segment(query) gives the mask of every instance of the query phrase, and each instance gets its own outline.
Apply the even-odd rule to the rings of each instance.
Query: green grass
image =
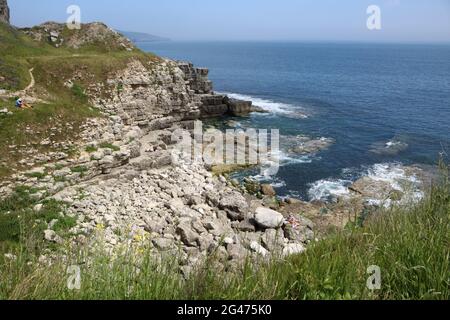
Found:
[[[0,206],[0,255],[15,250],[26,250],[30,255],[38,254],[47,247],[43,241],[43,231],[48,228],[48,223],[56,219],[58,220],[53,229],[63,235],[65,235],[66,231],[75,226],[75,219],[61,214],[65,211],[65,204],[61,202],[50,200],[42,203],[42,209],[38,212],[33,211],[33,207],[38,204],[38,200],[32,196],[38,191],[25,187],[17,187],[11,196],[1,201]]]
[[[72,92],[75,97],[82,102],[86,103],[88,102],[88,98],[83,87],[75,83],[72,87]]]
[[[26,150],[32,147],[38,152],[44,153],[52,151],[66,151],[58,149],[54,145],[55,143],[67,141],[67,139],[76,139],[80,131],[80,126],[84,123],[85,119],[99,116],[99,111],[91,108],[85,105],[74,104],[69,101],[62,101],[50,103],[44,103],[36,104],[34,109],[30,110],[23,110],[12,107],[13,100],[4,102],[10,105],[9,110],[14,114],[4,117],[0,117],[0,152],[3,156],[2,160],[6,161],[9,165],[0,169],[0,179],[11,174],[13,168],[20,168],[19,161],[25,158]],[[51,131],[53,127],[59,126],[63,129],[66,123],[70,123],[73,129],[71,130]],[[40,142],[50,137],[52,133],[52,144],[45,146],[41,145]],[[13,149],[9,146],[15,146]]]
[[[99,145],[100,148],[107,149],[111,149],[113,151],[119,151],[120,149],[121,148],[117,146],[110,143],[103,143]]]
[[[54,181],[57,182],[67,182],[67,178],[63,176],[56,176],[58,177],[53,177]]]
[[[24,174],[28,177],[32,178],[36,178],[40,180],[41,179],[45,178],[47,175],[47,173],[45,172],[32,172],[34,173],[30,173]]]
[[[50,46],[34,42],[27,36],[8,25],[0,22],[0,75],[6,79],[0,83],[0,89],[17,90],[25,88],[28,84],[30,80],[28,69],[31,67],[26,58],[27,56],[44,55],[49,54],[51,50]]]
[[[93,146],[87,146],[85,149],[86,152],[91,153],[98,151],[98,148]]]
[[[92,63],[88,62],[92,68],[98,70],[102,68],[102,60],[111,67],[111,71],[117,70],[131,58],[139,59],[144,63],[159,61],[159,58],[151,54],[145,53],[137,49],[132,52],[128,52],[119,47],[115,47],[114,37],[106,41],[76,49],[71,49],[64,46],[60,48],[56,48],[51,44],[46,41],[37,42],[33,40],[25,34],[4,23],[0,22],[0,74],[7,80],[0,82],[0,89],[19,90],[27,86],[29,82],[29,78],[28,69],[35,66],[36,62],[40,60],[46,62],[51,61],[60,62],[54,67],[65,69],[66,62],[70,63],[70,57],[74,61],[89,60],[92,58]],[[70,30],[66,27],[62,33],[62,37],[70,37],[72,33],[79,32],[84,32],[84,25],[82,30]],[[112,59],[119,63],[117,67],[111,63]],[[82,70],[84,64],[80,64],[80,69]],[[99,64],[98,69],[95,64]]]
[[[23,249],[16,249],[18,260],[0,262],[0,298],[9,299],[248,299],[435,299],[449,300],[450,296],[450,245],[450,184],[447,173],[420,204],[379,212],[368,218],[362,227],[356,227],[342,231],[310,247],[306,253],[285,260],[254,264],[249,262],[240,269],[231,273],[219,272],[214,265],[215,257],[211,257],[185,281],[176,268],[177,263],[173,257],[165,259],[160,264],[146,255],[145,244],[134,251],[128,251],[114,259],[98,247],[97,254],[87,254],[87,248],[73,248],[67,262],[57,261],[51,267],[26,264],[37,259],[35,255]],[[67,269],[68,265],[80,265],[82,284],[81,290],[67,290]],[[382,283],[381,290],[371,291],[365,286],[368,278],[367,268],[373,265],[380,266]],[[14,240],[18,230],[11,227],[10,235]]]
[[[72,173],[79,173],[83,178],[84,174],[88,171],[88,168],[85,166],[75,166],[77,167],[73,167],[70,169]]]

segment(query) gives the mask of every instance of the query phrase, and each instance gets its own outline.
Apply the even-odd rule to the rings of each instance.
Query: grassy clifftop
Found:
[[[66,71],[74,72],[74,68],[81,73],[85,72],[100,76],[105,74],[96,70],[103,68],[110,73],[120,69],[131,59],[139,59],[145,62],[155,62],[159,61],[158,57],[143,52],[132,45],[129,40],[102,24],[96,23],[84,25],[80,30],[69,30],[64,24],[48,23],[29,29],[20,30],[0,22],[0,75],[3,79],[0,83],[0,89],[17,90],[23,89],[30,83],[29,69],[39,64],[43,67],[50,67],[59,68],[62,74]],[[37,85],[48,89],[55,83],[49,83],[37,81]],[[47,70],[35,70],[36,79]],[[93,77],[92,81],[98,80],[99,82],[104,79]],[[73,67],[72,71],[65,67]],[[55,73],[55,69],[49,72]]]

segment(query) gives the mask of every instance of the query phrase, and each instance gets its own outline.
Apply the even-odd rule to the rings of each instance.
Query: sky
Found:
[[[69,16],[66,12],[68,5],[79,5],[83,22],[101,21],[118,30],[144,32],[177,40],[256,41],[353,41],[376,42],[450,42],[450,0],[125,0],[8,0],[11,11],[12,24],[22,27],[35,25],[47,21],[65,22]],[[368,30],[367,25],[367,7],[376,4],[381,10],[381,30]]]

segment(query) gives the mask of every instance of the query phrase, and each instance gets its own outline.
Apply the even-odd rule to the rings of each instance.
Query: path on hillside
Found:
[[[12,98],[19,97],[26,101],[26,102],[35,103],[39,103],[46,102],[41,99],[34,97],[33,96],[30,92],[35,86],[36,82],[33,74],[34,68],[30,68],[32,69],[29,69],[30,81],[29,85],[23,89],[15,92],[11,92],[4,94],[0,94],[0,97],[8,98]]]
[[[3,95],[1,96],[10,97],[14,97],[18,96],[21,97],[27,94],[27,92],[34,88],[35,84],[35,79],[33,74],[34,68],[32,68],[28,70],[30,77],[30,82],[28,86],[21,90],[14,92],[7,92]]]
[[[22,92],[25,93],[33,88],[34,88],[35,84],[35,79],[33,74],[34,68],[30,68],[32,69],[29,69],[30,80],[30,84],[24,89],[23,88]]]
[[[45,103],[45,101],[34,96],[31,92],[35,85],[35,79],[33,74],[34,68],[29,69],[30,81],[29,85],[25,88],[21,90],[15,92],[11,92],[4,90],[0,90],[0,98],[5,98],[9,99],[12,98],[19,97],[30,103]],[[91,57],[97,57],[102,55],[96,54],[73,54],[68,57],[80,58]],[[65,57],[60,55],[55,55],[51,56],[46,56],[46,58],[60,58]],[[42,56],[31,56],[27,58],[38,58]]]

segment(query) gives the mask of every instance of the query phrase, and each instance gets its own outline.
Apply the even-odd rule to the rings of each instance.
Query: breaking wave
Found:
[[[340,179],[332,179],[328,180],[324,179],[315,182],[311,184],[308,193],[310,200],[315,201],[333,201],[340,197],[344,197],[350,194],[348,187],[352,182],[352,181]]]
[[[408,149],[409,147],[410,146],[406,143],[395,138],[385,143],[384,142],[380,143],[376,143],[372,145],[372,149],[370,151],[377,154],[382,155],[396,155]]]
[[[279,114],[289,117],[295,118],[304,119],[308,118],[308,116],[303,108],[299,106],[278,102],[267,99],[259,98],[243,94],[231,93],[224,92],[219,94],[224,94],[231,98],[236,99],[248,101],[252,101],[253,105],[259,107],[268,112],[272,113]]]
[[[310,200],[327,201],[334,201],[339,198],[344,197],[348,197],[351,193],[348,187],[361,177],[367,177],[375,182],[383,182],[388,184],[393,190],[402,191],[405,195],[401,201],[406,203],[412,201],[417,201],[423,199],[424,193],[420,190],[421,180],[413,173],[407,172],[401,164],[397,163],[382,163],[367,167],[357,174],[354,169],[343,169],[341,178],[333,179],[325,179],[317,181],[311,184],[308,193]],[[390,206],[395,202],[385,199],[366,199],[369,204]]]
[[[376,164],[368,169],[368,177],[375,181],[379,181],[386,182],[390,184],[392,188],[401,191],[405,191],[404,187],[402,182],[406,181],[415,184],[421,183],[420,182],[415,175],[408,175],[401,165],[396,163],[386,163],[384,164]]]

